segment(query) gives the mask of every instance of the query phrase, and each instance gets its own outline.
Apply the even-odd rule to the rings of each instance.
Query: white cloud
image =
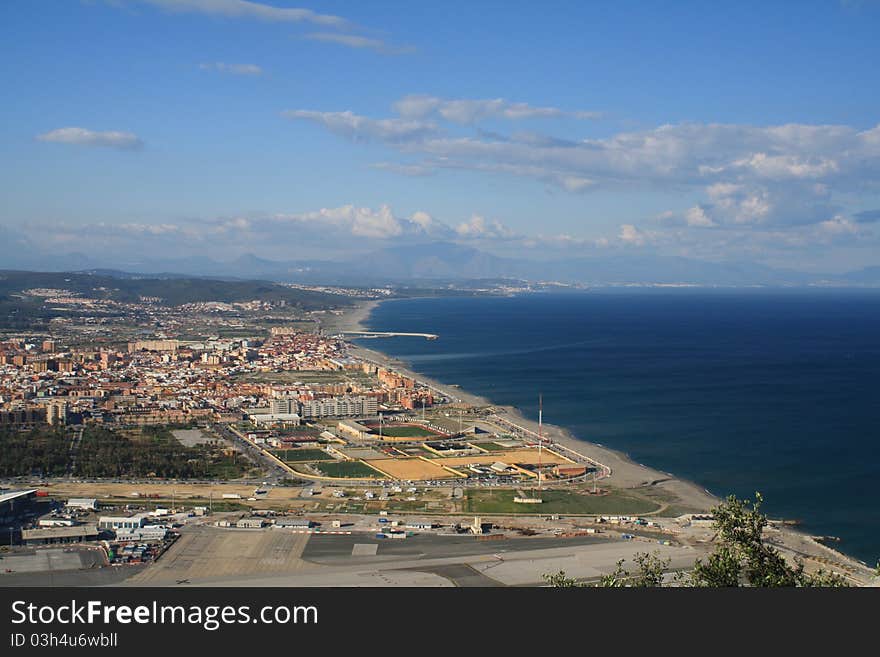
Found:
[[[514,175],[520,177],[539,180],[574,193],[583,192],[592,188],[596,185],[596,181],[586,178],[570,175],[562,171],[536,165],[515,165],[500,163],[475,163],[465,160],[460,160],[445,158],[436,158],[427,160],[419,165],[409,165],[413,171],[399,171],[407,175],[416,175],[416,171],[426,175],[439,169],[468,170]],[[395,170],[391,165],[380,167],[389,170]]]
[[[152,235],[158,235],[179,234],[184,232],[182,228],[173,224],[152,224],[130,223],[125,223],[121,224],[107,224],[104,228],[113,228],[123,232],[133,233],[139,235],[147,234]]]
[[[306,35],[305,38],[310,40],[341,45],[351,48],[372,50],[382,54],[395,55],[413,52],[415,48],[407,47],[392,46],[379,39],[370,38],[358,35],[334,33],[312,33]]]
[[[184,13],[192,13],[217,16],[234,19],[251,19],[272,22],[287,22],[298,23],[303,22],[340,28],[352,25],[343,18],[332,15],[320,14],[308,9],[276,7],[265,3],[251,2],[247,0],[131,0],[131,2],[152,5],[168,11]]]
[[[528,248],[544,248],[549,247],[554,249],[583,251],[584,248],[606,248],[610,246],[611,242],[607,237],[593,238],[587,238],[574,236],[564,233],[559,234],[549,235],[540,234],[533,237],[523,237],[519,242],[520,245]]]
[[[440,99],[431,96],[423,95],[409,95],[397,101],[393,104],[393,108],[397,114],[401,116],[415,118],[424,118],[436,111],[440,104]]]
[[[685,213],[685,219],[688,226],[699,227],[712,227],[716,225],[712,218],[707,213],[704,207],[698,205],[688,209]]]
[[[865,224],[845,214],[830,215],[818,223],[780,226],[733,224],[719,224],[710,231],[690,229],[686,224],[684,213],[663,213],[658,219],[672,222],[671,228],[643,229],[634,223],[620,225],[617,233],[601,237],[572,234],[518,234],[503,223],[478,214],[450,226],[422,209],[405,216],[396,215],[390,206],[369,207],[346,205],[299,213],[239,215],[206,219],[182,219],[175,222],[101,222],[84,225],[67,225],[57,220],[49,224],[33,222],[19,229],[23,239],[65,250],[106,249],[122,258],[137,258],[148,252],[177,257],[205,253],[207,249],[219,259],[250,253],[277,260],[333,258],[358,252],[365,253],[389,245],[414,245],[436,240],[475,244],[481,249],[509,257],[530,257],[559,258],[566,255],[579,257],[600,249],[608,255],[648,247],[655,253],[715,260],[748,259],[755,260],[809,258],[837,249],[876,250],[878,233],[874,223]]]
[[[402,237],[432,237],[447,238],[451,232],[448,226],[437,221],[427,212],[417,211],[408,218],[396,217],[389,205],[382,205],[376,211],[370,208],[347,205],[336,208],[323,208],[317,211],[295,214],[279,214],[272,217],[272,222],[291,222],[326,233],[328,229],[338,234],[380,240]],[[270,225],[267,230],[273,230]]]
[[[595,185],[595,181],[588,178],[581,177],[570,175],[562,175],[558,177],[558,181],[564,189],[570,192],[581,192],[587,190]]]
[[[203,63],[198,67],[203,70],[210,70],[234,75],[257,76],[262,75],[263,70],[260,66],[252,64],[229,64],[221,62]]]
[[[759,127],[730,124],[691,124],[663,125],[651,130],[618,133],[607,138],[572,140],[521,132],[508,136],[479,131],[475,136],[456,136],[427,121],[432,118],[466,124],[471,124],[489,116],[517,117],[558,112],[553,108],[534,108],[497,99],[486,101],[451,101],[427,95],[409,95],[394,104],[400,119],[371,119],[347,113],[299,113],[347,137],[371,136],[409,156],[422,156],[422,169],[458,169],[510,174],[554,184],[571,193],[605,189],[647,188],[679,190],[686,186],[702,189],[708,198],[681,220],[693,227],[730,224],[743,225],[785,225],[816,224],[841,211],[834,198],[851,191],[880,190],[880,125],[867,131],[839,125],[786,125]]]
[[[650,131],[621,133],[602,139],[571,140],[523,138],[510,139],[455,137],[436,132],[423,132],[413,135],[406,145],[408,151],[461,162],[466,166],[477,164],[500,164],[508,166],[537,166],[600,182],[679,183],[700,185],[804,182],[826,184],[848,177],[880,171],[880,128],[861,132],[845,126],[781,126],[761,127],[713,124],[664,125]],[[395,105],[401,117],[415,121],[434,116],[466,122],[499,112],[502,106],[490,100],[488,106],[479,105],[480,101],[447,101],[427,96],[409,96]],[[378,121],[361,117],[365,121]]]
[[[426,234],[436,230],[438,223],[429,213],[422,211],[417,211],[410,216],[410,221],[420,227]]]
[[[813,224],[826,219],[837,212],[838,208],[832,202],[830,187],[826,185],[791,181],[784,184],[760,182],[735,183],[719,183],[708,186],[706,192],[711,202],[703,208],[716,223],[742,225],[786,225]]]
[[[337,208],[323,208],[317,211],[300,214],[284,215],[275,215],[274,219],[281,222],[293,222],[305,224],[322,225],[344,229],[353,236],[370,237],[383,239],[394,237],[401,234],[403,230],[399,220],[394,217],[389,207],[385,204],[375,211],[369,208],[359,208],[352,205],[348,205]]]
[[[769,179],[778,179],[793,178],[797,179],[810,178],[821,178],[838,173],[840,166],[836,160],[822,157],[807,158],[791,155],[783,155],[769,156],[763,152],[758,152],[731,163],[730,168],[734,170],[739,169],[750,170],[759,177]]]
[[[412,177],[418,177],[432,175],[436,169],[430,165],[418,163],[412,164],[406,164],[390,162],[378,162],[370,164],[370,168],[386,171]]]
[[[514,233],[508,228],[500,222],[496,220],[487,220],[481,215],[473,214],[469,221],[460,223],[454,230],[460,238],[469,239],[510,239],[515,237]]]
[[[240,217],[230,219],[222,220],[216,223],[215,232],[222,233],[244,231],[249,231],[252,227],[252,221],[247,218]]]
[[[620,231],[618,235],[618,239],[625,244],[630,245],[641,246],[645,244],[647,240],[646,235],[635,226],[631,224],[624,224],[620,226]]]
[[[324,112],[304,110],[288,110],[281,113],[284,118],[310,121],[321,125],[331,132],[356,141],[376,139],[388,142],[400,142],[417,140],[436,132],[436,126],[429,122],[401,119],[383,119],[377,120],[357,115],[349,111],[341,112]]]
[[[601,117],[600,113],[579,111],[569,112],[553,107],[538,107],[519,102],[511,102],[502,98],[490,99],[444,99],[428,95],[413,94],[405,97],[394,103],[393,108],[399,115],[409,118],[424,118],[435,114],[450,122],[465,124],[472,124],[488,118],[499,118],[511,120],[519,120],[537,118],[549,118],[570,117],[580,119],[593,119]]]
[[[143,147],[143,142],[134,133],[117,131],[95,131],[79,127],[66,127],[53,130],[37,135],[36,139],[42,141],[83,146],[109,147],[124,150],[133,150]]]
[[[851,236],[857,236],[862,234],[863,230],[857,223],[846,217],[838,215],[832,218],[822,222],[819,225],[819,230],[826,234],[834,236],[844,235]]]
[[[141,240],[152,240],[154,245],[170,245],[183,239],[195,245],[209,244],[219,249],[228,250],[237,244],[248,243],[254,248],[269,247],[276,248],[284,244],[297,244],[305,240],[352,242],[352,238],[380,241],[408,237],[441,236],[447,238],[453,231],[423,211],[416,212],[409,219],[396,216],[387,204],[374,209],[349,205],[300,213],[282,213],[267,215],[221,217],[208,219],[193,218],[171,223],[128,222],[124,223],[99,222],[78,227],[58,225],[58,233],[76,239],[78,234],[91,240],[97,236],[119,245],[126,243],[130,248],[139,249],[150,243]]]

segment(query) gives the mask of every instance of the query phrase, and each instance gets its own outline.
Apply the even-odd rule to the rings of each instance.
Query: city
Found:
[[[310,308],[258,298],[235,302],[206,299],[173,305],[161,297],[144,296],[124,304],[105,297],[105,285],[77,291],[54,288],[24,288],[22,294],[61,316],[23,331],[6,330],[0,343],[0,430],[5,444],[0,464],[4,485],[1,535],[12,551],[2,554],[3,584],[20,586],[51,582],[161,585],[277,582],[281,576],[292,584],[382,582],[400,585],[537,585],[549,573],[561,570],[587,581],[610,571],[618,560],[649,552],[667,559],[668,573],[684,571],[712,544],[711,498],[684,482],[651,473],[549,425],[531,422],[516,412],[416,375],[391,359],[342,337],[376,338],[358,327],[373,303],[368,290],[322,288],[327,307]],[[858,583],[871,573],[835,551],[776,526],[773,541],[793,554],[804,555],[812,569],[829,569]],[[412,571],[414,554],[433,563]],[[338,299],[356,299],[353,306],[333,308]],[[236,557],[243,548],[254,554],[254,562]],[[266,555],[279,552],[285,559],[265,563]],[[335,580],[320,569],[333,566]]]
[[[270,649],[341,654],[440,647],[457,653],[538,649],[714,651],[720,639],[791,652],[820,631],[837,643],[874,628],[870,590],[880,588],[880,440],[880,107],[875,63],[880,60],[880,0],[699,2],[299,0],[8,0],[0,4],[0,117],[0,609],[6,652],[70,647],[231,654]]]

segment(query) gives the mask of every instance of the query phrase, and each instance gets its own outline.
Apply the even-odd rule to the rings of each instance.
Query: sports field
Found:
[[[451,479],[457,476],[436,464],[436,460],[430,461],[420,458],[396,458],[390,459],[368,461],[368,463],[395,479],[416,481],[423,480]]]
[[[574,462],[548,449],[541,450],[540,459],[538,450],[533,448],[521,448],[519,449],[501,450],[479,455],[440,458],[434,459],[442,465],[453,466],[465,466],[471,464],[484,464],[489,465],[496,462],[501,462],[509,464],[527,464],[536,465],[540,462],[544,465],[567,464]]]
[[[596,496],[585,494],[572,490],[543,490],[539,492],[529,489],[528,493],[543,500],[542,504],[519,504],[514,502],[517,491],[500,489],[496,490],[468,489],[465,504],[465,510],[470,513],[535,514],[560,513],[575,514],[613,514],[636,515],[655,511],[660,507],[657,503],[618,491]]]
[[[418,425],[383,425],[382,432],[383,437],[394,438],[435,438],[443,435],[439,433]],[[374,433],[378,434],[378,428],[373,426]]]
[[[495,452],[510,449],[503,446],[493,442],[473,442],[472,445],[476,447],[484,450],[490,452]]]
[[[323,476],[338,478],[365,479],[370,478],[383,479],[383,475],[375,469],[361,461],[334,461],[332,462],[319,462],[314,464],[314,467],[320,471]],[[388,461],[379,461],[383,463]]]
[[[324,461],[333,461],[333,457],[323,450],[317,449],[300,448],[300,449],[275,450],[274,453],[280,460],[287,462]]]

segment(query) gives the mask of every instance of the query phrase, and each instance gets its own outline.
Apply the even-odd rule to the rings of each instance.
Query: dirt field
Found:
[[[212,489],[216,498],[222,493],[238,493],[244,497],[251,496],[255,487],[232,484],[176,484],[172,485],[164,483],[151,484],[129,483],[56,483],[41,487],[54,497],[77,496],[94,497],[100,499],[106,497],[131,497],[135,499],[137,493],[144,497],[158,495],[162,497],[171,496],[173,490],[178,497],[208,497]],[[89,495],[80,495],[84,493]]]
[[[488,464],[499,462],[510,464],[537,464],[539,460],[538,450],[530,448],[494,451],[487,454],[469,456],[440,458],[435,460],[443,465],[452,466],[468,465],[473,463]],[[573,463],[574,462],[548,449],[543,449],[540,456],[541,463],[546,465],[563,464]]]
[[[253,494],[255,487],[237,484],[164,484],[68,483],[58,483],[39,487],[47,491],[50,496],[62,499],[74,497],[95,498],[99,501],[109,498],[128,499],[133,505],[139,500],[147,501],[151,499],[174,499],[181,501],[192,498],[208,500],[213,495],[214,502],[221,502],[223,494],[239,494],[243,502]],[[294,500],[299,499],[302,489],[298,487],[271,488],[268,498],[272,500]],[[132,496],[137,492],[141,497]]]
[[[385,473],[394,479],[407,480],[426,480],[449,479],[455,478],[455,475],[434,462],[425,460],[421,458],[399,458],[368,461],[371,466]]]
[[[384,443],[409,442],[416,440],[421,440],[430,439],[428,436],[424,436],[417,438],[406,436],[388,436],[383,434],[380,440]],[[377,434],[375,435],[371,435],[370,438],[380,439]]]
[[[309,567],[300,557],[310,536],[282,530],[241,530],[206,527],[200,527],[183,533],[180,539],[152,566],[126,582],[126,585],[145,586],[158,586],[174,584],[180,580],[236,576],[249,576],[273,574],[291,574]]]

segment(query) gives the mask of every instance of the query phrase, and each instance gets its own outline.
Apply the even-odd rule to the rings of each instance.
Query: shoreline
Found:
[[[595,461],[611,468],[611,475],[601,480],[621,489],[650,488],[663,491],[675,497],[675,504],[693,508],[695,512],[706,512],[723,500],[695,482],[637,463],[626,453],[577,437],[564,427],[544,422],[543,430],[546,437]],[[489,406],[505,419],[536,433],[539,423],[525,416],[515,407],[497,404],[486,398],[431,378],[410,368],[408,364],[380,351],[349,342],[353,354],[370,361],[387,366],[436,390],[451,399],[474,406]],[[859,571],[858,580],[865,584],[872,582],[877,585],[877,578],[867,564],[819,541],[812,536],[784,523],[785,519],[777,518],[771,521],[779,535],[781,546],[794,554],[802,554],[806,551],[810,557],[827,558],[830,553],[849,568]],[[391,299],[367,301],[343,312],[336,327],[341,330],[369,330],[365,323],[378,305]]]
[[[580,453],[590,459],[611,469],[611,476],[602,480],[621,488],[636,488],[651,486],[674,493],[682,505],[692,507],[697,511],[707,511],[722,500],[698,484],[636,462],[626,453],[577,437],[568,428],[545,422],[543,426],[544,435],[553,441]],[[489,399],[437,380],[415,371],[406,363],[375,349],[364,347],[359,344],[349,343],[352,353],[371,361],[388,366],[438,391],[447,397],[468,405],[491,407],[506,420],[537,434],[538,422],[526,416],[516,407],[500,404]],[[344,330],[369,330],[364,324],[374,309],[386,300],[376,300],[363,303],[354,311],[345,315],[339,327]]]

